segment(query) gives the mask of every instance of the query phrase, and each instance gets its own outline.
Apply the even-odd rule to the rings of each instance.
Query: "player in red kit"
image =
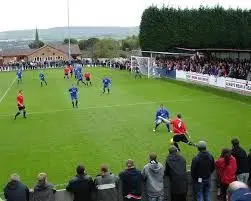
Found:
[[[18,93],[17,98],[17,102],[18,112],[16,114],[14,119],[16,120],[17,116],[18,116],[22,113],[20,112],[23,112],[23,117],[26,118],[26,112],[24,102],[24,98],[22,90],[21,89]]]
[[[188,140],[190,137],[187,131],[186,126],[181,117],[181,114],[178,114],[176,118],[172,120],[168,120],[163,118],[164,121],[171,124],[172,125],[173,135],[174,135],[171,141],[171,142],[180,152],[180,149],[178,143],[178,142],[182,142],[187,144],[191,146],[196,146],[196,145]]]
[[[65,78],[69,79],[69,75],[70,69],[67,65],[64,69],[64,78]]]
[[[71,65],[69,66],[71,77],[73,76],[73,66]]]
[[[87,87],[89,83],[91,87],[92,86],[91,79],[91,74],[88,72],[86,72],[84,76],[86,81]]]
[[[176,118],[170,121],[170,122],[172,125],[173,131],[173,135],[174,135],[172,140],[175,147],[180,151],[180,149],[178,143],[180,141],[185,143],[191,146],[196,146],[196,145],[188,140],[190,137],[187,131],[186,126],[182,119],[181,118],[181,114],[178,114]]]

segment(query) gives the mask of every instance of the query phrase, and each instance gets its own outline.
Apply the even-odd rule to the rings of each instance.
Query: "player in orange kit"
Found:
[[[16,114],[14,119],[16,120],[17,116],[18,116],[22,113],[20,112],[23,112],[23,117],[26,118],[26,112],[24,102],[24,98],[22,90],[21,89],[18,93],[17,98],[17,102],[18,112]]]

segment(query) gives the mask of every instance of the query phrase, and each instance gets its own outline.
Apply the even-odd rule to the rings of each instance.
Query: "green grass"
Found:
[[[38,79],[38,71],[24,72],[24,83],[20,85],[14,84],[0,104],[0,150],[1,154],[0,179],[1,187],[7,182],[10,174],[16,172],[21,175],[21,179],[31,187],[35,184],[36,176],[39,172],[47,172],[50,180],[53,184],[66,183],[75,173],[75,166],[80,163],[85,164],[88,173],[94,176],[98,173],[100,164],[107,163],[113,173],[117,173],[123,169],[125,160],[129,158],[134,159],[138,168],[142,168],[147,162],[148,153],[154,151],[159,155],[159,161],[164,162],[169,146],[171,135],[167,134],[165,126],[160,127],[159,132],[155,135],[152,131],[155,112],[160,103],[164,103],[174,116],[177,112],[181,112],[190,131],[193,141],[204,140],[208,142],[209,149],[215,157],[219,156],[221,148],[230,146],[230,141],[233,136],[239,137],[244,148],[250,148],[251,134],[251,99],[237,95],[203,87],[166,80],[152,80],[146,79],[136,80],[127,72],[104,69],[90,69],[93,77],[94,87],[80,86],[80,109],[72,109],[67,91],[73,80],[64,80],[62,70],[50,70],[46,72],[49,85],[41,88]],[[26,107],[28,112],[28,119],[12,120],[16,110],[16,93],[20,88],[24,90]],[[0,100],[15,78],[15,73],[0,73]],[[111,95],[101,95],[101,79],[105,76],[110,76],[113,82]],[[182,152],[190,165],[192,157],[197,153],[196,149],[181,144]]]

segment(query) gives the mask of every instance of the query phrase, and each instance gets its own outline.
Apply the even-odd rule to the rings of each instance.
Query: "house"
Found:
[[[47,44],[42,47],[37,49],[16,49],[4,50],[0,51],[0,65],[7,64],[11,62],[18,62],[22,61],[39,62],[50,61],[63,60],[67,60],[69,59],[69,55],[68,51],[69,49],[68,45],[62,45],[58,44],[58,45],[51,44]],[[71,59],[75,59],[80,58],[81,54],[81,52],[78,46],[79,45],[71,45],[70,48]]]

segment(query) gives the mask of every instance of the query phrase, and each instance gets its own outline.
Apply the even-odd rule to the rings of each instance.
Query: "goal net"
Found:
[[[137,68],[141,74],[147,76],[148,78],[153,77],[160,77],[160,73],[159,72],[160,68],[155,64],[154,59],[149,57],[131,56],[131,72],[134,73],[137,71]]]
[[[149,78],[157,78],[166,77],[169,72],[174,70],[175,69],[174,64],[173,66],[175,60],[180,59],[184,59],[189,58],[195,54],[180,53],[160,52],[156,52],[143,51],[139,52],[133,53],[137,55],[131,57],[131,72],[136,73],[137,70],[143,75],[147,76]],[[142,56],[142,53],[144,53],[144,56]]]

